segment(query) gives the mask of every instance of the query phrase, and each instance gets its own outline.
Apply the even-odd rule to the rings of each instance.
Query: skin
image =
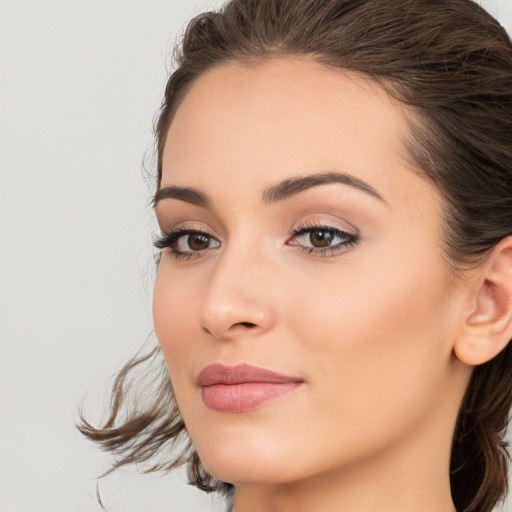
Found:
[[[468,302],[468,288],[454,277],[441,250],[441,198],[435,187],[418,175],[404,152],[404,138],[408,135],[403,109],[377,85],[361,75],[330,70],[315,62],[290,58],[270,60],[256,65],[228,64],[214,68],[198,79],[183,99],[170,126],[163,155],[162,186],[192,187],[209,197],[208,208],[174,198],[163,198],[156,206],[157,219],[164,234],[175,228],[200,230],[213,238],[206,249],[193,251],[190,259],[176,259],[169,248],[163,249],[154,290],[154,323],[182,415],[202,462],[216,478],[236,484],[235,511],[349,511],[454,511],[449,488],[449,456],[456,415],[472,369],[454,356]],[[304,383],[298,390],[242,413],[221,413],[206,408],[194,379],[206,365],[219,362],[228,365],[246,363],[302,379]],[[344,183],[318,185],[269,205],[261,199],[265,190],[283,180],[331,171],[348,173],[373,187],[382,199]],[[307,253],[309,233],[293,238],[293,230],[300,224],[326,226],[358,234],[358,242],[332,253]],[[191,250],[184,235],[178,248]]]

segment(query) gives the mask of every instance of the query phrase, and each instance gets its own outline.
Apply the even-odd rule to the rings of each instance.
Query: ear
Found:
[[[463,331],[456,341],[454,348],[455,354],[461,362],[473,366],[482,364],[490,360],[503,350],[511,340],[512,336],[512,236],[504,239],[497,245],[471,278],[473,284],[471,298],[463,327]]]

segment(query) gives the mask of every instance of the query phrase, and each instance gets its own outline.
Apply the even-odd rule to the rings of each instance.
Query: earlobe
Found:
[[[466,317],[462,333],[456,341],[454,348],[455,354],[460,361],[468,365],[474,366],[482,364],[492,359],[505,348],[512,338],[512,235],[502,240],[494,249],[473,278],[477,280],[472,299],[472,307]]]

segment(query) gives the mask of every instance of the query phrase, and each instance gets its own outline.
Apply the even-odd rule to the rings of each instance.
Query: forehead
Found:
[[[366,75],[330,69],[314,61],[295,58],[283,58],[252,64],[231,63],[215,67],[200,77],[188,91],[176,112],[167,135],[162,162],[162,185],[205,186],[244,184],[260,189],[293,175],[338,169],[370,182],[377,188],[404,187],[404,170],[413,175],[403,142],[408,132],[403,105],[392,99],[384,89]]]

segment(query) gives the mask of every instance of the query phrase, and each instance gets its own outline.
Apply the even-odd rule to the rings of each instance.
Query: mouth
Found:
[[[244,364],[233,366],[227,366],[220,364],[213,364],[204,368],[199,374],[195,383],[201,388],[202,400],[208,408],[218,412],[244,412],[255,408],[264,403],[289,394],[304,384],[304,380],[296,377],[279,374],[269,370]]]

